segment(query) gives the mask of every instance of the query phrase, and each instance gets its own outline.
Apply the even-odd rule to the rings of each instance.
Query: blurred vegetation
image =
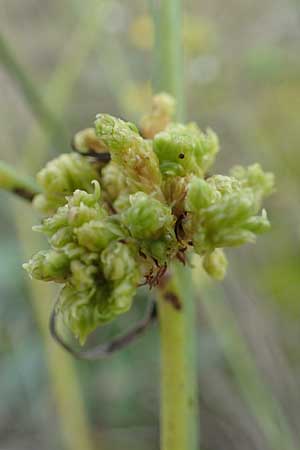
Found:
[[[203,449],[258,450],[299,448],[300,381],[300,303],[298,294],[300,266],[298,191],[300,172],[300,138],[299,113],[300,65],[299,61],[300,7],[298,2],[283,0],[208,2],[187,0],[185,12],[185,86],[187,98],[187,115],[204,128],[210,126],[218,132],[222,147],[217,169],[225,172],[234,163],[249,164],[257,160],[276,174],[277,192],[269,201],[268,208],[273,226],[269,234],[259,239],[258,245],[235,251],[230,258],[230,274],[223,283],[210,285],[195,263],[194,276],[199,283],[198,334],[199,374]],[[0,292],[0,356],[1,372],[0,395],[0,450],[72,448],[72,439],[63,435],[62,430],[73,429],[76,437],[78,420],[98,450],[124,449],[154,450],[158,448],[158,339],[156,327],[129,348],[107,360],[94,363],[68,361],[50,340],[43,321],[55,296],[54,290],[46,291],[37,282],[29,289],[20,264],[40,246],[31,233],[31,223],[38,221],[26,204],[0,191]],[[92,121],[97,112],[106,112],[135,120],[150,104],[153,61],[151,49],[153,37],[149,3],[145,1],[89,1],[88,5],[77,0],[56,1],[18,0],[1,0],[1,32],[43,106],[54,120],[50,125],[60,123],[62,136],[59,144],[50,137],[48,121],[43,121],[32,98],[10,69],[2,53],[0,57],[0,124],[0,158],[19,167],[25,173],[34,174],[47,159],[68,149],[71,135]],[[55,379],[73,384],[74,391],[65,389],[66,412],[61,413]],[[142,313],[146,293],[141,291],[137,309],[129,313],[115,328],[125,327]],[[82,418],[76,419],[71,403],[75,399],[81,406]]]

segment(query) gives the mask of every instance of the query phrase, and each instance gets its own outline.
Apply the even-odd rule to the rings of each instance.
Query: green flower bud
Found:
[[[125,191],[119,195],[113,203],[113,206],[114,208],[118,213],[124,211],[130,207],[130,197],[129,193]]]
[[[99,204],[100,196],[100,185],[96,180],[94,183],[95,188],[95,192],[92,194],[88,194],[87,192],[80,190],[76,190],[72,196],[68,197],[68,224],[73,227],[79,227],[85,223],[97,219],[101,219],[107,215],[107,214],[103,207]]]
[[[66,202],[65,197],[72,194],[75,189],[85,189],[88,193],[92,191],[91,181],[99,179],[99,176],[97,172],[86,158],[74,153],[72,154],[63,154],[48,163],[37,175],[37,180],[42,189],[43,193],[35,197],[34,204],[40,211],[47,214],[51,214],[60,206],[64,205]]]
[[[238,226],[257,212],[257,207],[253,193],[249,190],[246,190],[239,193],[237,192],[230,195],[226,195],[212,205],[204,212],[205,218],[205,226],[216,231],[221,230],[225,227],[233,226]]]
[[[166,203],[172,207],[172,211],[175,216],[178,217],[185,211],[184,204],[184,200],[186,196],[187,190],[188,178],[180,177],[176,176],[176,177],[167,176],[163,178],[162,189]]]
[[[34,231],[41,232],[49,236],[51,236],[56,233],[59,229],[67,226],[68,224],[68,209],[67,205],[62,207],[58,208],[57,213],[52,216],[48,217],[44,219],[43,220],[41,225],[35,226],[33,228]]]
[[[53,250],[49,250],[47,251],[41,251],[37,253],[30,259],[28,263],[23,264],[23,267],[28,273],[31,277],[39,280],[48,281],[54,281],[60,283],[65,281],[70,272],[70,262],[68,258],[64,253]]]
[[[67,244],[72,242],[73,236],[73,232],[72,227],[68,226],[66,227],[61,228],[51,237],[50,242],[50,244],[55,248],[59,248],[63,247]]]
[[[149,139],[153,139],[155,135],[159,132],[164,130],[171,121],[172,116],[174,115],[175,109],[175,102],[174,98],[169,95],[165,93],[161,93],[154,96],[152,103],[152,109],[151,113],[144,116],[141,121],[141,126],[142,134],[145,138]]]
[[[217,247],[231,247],[253,242],[255,241],[256,235],[268,230],[269,224],[265,211],[261,216],[255,216],[258,211],[257,199],[254,193],[248,188],[240,188],[240,190],[235,190],[224,195],[207,208],[202,209],[201,214],[198,219],[188,217],[184,227],[188,235],[193,241],[195,251],[200,255]]]
[[[80,131],[75,134],[73,138],[72,143],[73,148],[81,153],[88,153],[92,151],[96,153],[100,153],[106,151],[106,147],[97,136],[94,128],[87,128]]]
[[[241,183],[236,179],[232,177],[220,175],[215,175],[208,178],[207,183],[218,191],[219,195],[219,198],[224,195],[227,194],[231,194],[234,192],[240,191],[241,189]]]
[[[65,206],[58,208],[57,212],[54,215],[43,220],[42,225],[34,227],[34,230],[45,233],[46,235],[51,236],[56,233],[62,228],[66,227],[69,233],[71,227],[77,227],[91,220],[100,219],[106,216],[107,214],[103,207],[99,204],[100,194],[100,187],[98,182],[94,180],[94,186],[95,190],[93,194],[88,194],[87,192],[80,190],[75,190],[74,194],[66,198],[67,203]],[[61,232],[55,239],[62,237]],[[60,246],[64,244],[53,244]]]
[[[142,248],[144,253],[150,257],[155,259],[158,263],[162,265],[168,261],[172,254],[176,253],[178,249],[175,234],[174,232],[169,234],[165,234],[161,239],[150,240],[145,242]]]
[[[112,320],[118,315],[129,310],[136,291],[136,287],[137,283],[136,279],[129,276],[116,284],[111,284],[104,281],[96,287],[80,291],[71,282],[67,283],[61,292],[59,303],[59,311],[62,315],[65,324],[79,340],[82,345],[90,333],[99,326]]]
[[[85,253],[85,249],[81,247],[80,248],[76,242],[72,242],[65,245],[62,250],[67,256],[70,260],[81,258]]]
[[[76,235],[79,245],[84,247],[91,251],[100,251],[106,248],[109,243],[114,239],[122,238],[124,235],[119,225],[114,221],[108,218],[103,220],[92,220],[73,231]]]
[[[197,254],[202,255],[206,253],[207,252],[211,252],[214,247],[215,247],[212,243],[208,237],[208,234],[205,228],[201,225],[199,225],[192,236],[192,240],[194,248],[194,250]]]
[[[95,127],[97,135],[110,149],[112,160],[120,169],[126,179],[127,183],[131,189],[147,192],[152,192],[157,191],[157,196],[161,195],[160,191],[161,175],[159,170],[159,166],[157,158],[152,149],[151,142],[145,140],[139,135],[136,127],[132,124],[104,114],[96,116]]]
[[[72,193],[72,196],[68,197],[68,203],[69,207],[78,206],[82,205],[83,204],[90,207],[95,207],[99,206],[99,202],[101,195],[101,190],[99,182],[96,180],[92,180],[91,184],[94,188],[94,192],[93,193],[89,193],[83,190],[77,189]]]
[[[248,243],[254,243],[256,239],[255,234],[247,230],[236,228],[237,229],[232,228],[228,228],[221,231],[214,237],[213,241],[216,246],[229,247],[233,247],[242,245]]]
[[[112,162],[108,163],[102,170],[101,175],[101,184],[103,188],[108,195],[110,200],[114,200],[123,192],[127,189],[126,180],[123,174],[120,170],[119,166]]]
[[[267,214],[265,209],[263,209],[261,215],[259,216],[254,216],[248,219],[243,226],[243,228],[252,232],[256,234],[261,234],[269,230],[270,228],[270,223],[268,219]]]
[[[97,267],[91,264],[87,265],[88,264],[84,264],[79,260],[73,260],[70,265],[71,273],[71,277],[69,280],[74,287],[78,291],[84,291],[95,288],[95,277],[97,273]]]
[[[206,254],[203,259],[203,267],[208,274],[209,275],[213,278],[217,280],[221,280],[225,277],[228,263],[227,259],[222,249],[218,248],[213,251],[214,252],[208,253]]]
[[[188,186],[188,190],[185,202],[186,207],[187,211],[190,211],[195,213],[199,213],[202,208],[206,208],[216,201],[218,193],[216,189],[207,182],[201,178],[193,177],[191,181]]]
[[[68,214],[68,221],[69,225],[75,228],[80,227],[84,224],[96,219],[101,218],[101,215],[99,218],[98,211],[94,208],[92,208],[87,206],[82,203],[80,206],[76,207],[71,207]]]
[[[99,263],[100,261],[99,254],[98,252],[94,252],[86,251],[86,249],[83,249],[85,250],[81,253],[79,258],[81,262],[87,266],[92,265],[93,265],[98,268],[99,268]]]
[[[209,129],[205,135],[195,124],[184,125],[178,124],[174,124],[169,126],[166,130],[156,135],[153,141],[153,148],[159,160],[160,168],[161,172],[165,175],[174,176],[185,176],[189,174],[194,174],[201,177],[213,162],[215,156],[218,151],[218,140],[216,135]]]
[[[79,339],[80,344],[83,345],[88,335],[98,326],[113,319],[115,315],[112,308],[108,302],[108,289],[106,285],[101,285],[96,289],[90,289],[79,291],[71,283],[67,283],[60,293],[58,311],[61,315],[66,326],[71,330],[75,337]]]
[[[253,192],[257,195],[260,201],[264,197],[270,195],[274,190],[274,175],[268,172],[264,172],[259,164],[254,164],[246,168],[241,166],[237,166],[233,167],[230,174],[241,182],[243,187],[251,188]]]
[[[138,144],[143,141],[139,134],[137,127],[133,123],[124,121],[116,118],[107,114],[97,114],[95,122],[95,126],[96,134],[113,153],[126,149],[130,147],[134,147]]]
[[[118,242],[112,242],[101,254],[102,269],[104,274],[105,278],[112,281],[123,279],[126,275],[131,273],[137,270],[137,264],[134,256],[130,248],[125,244]]]
[[[127,226],[132,237],[139,239],[158,238],[164,231],[171,227],[174,222],[174,218],[172,215],[170,208],[164,205],[159,201],[152,197],[147,195],[142,192],[138,192],[130,197],[131,207],[123,214],[124,224]]]
[[[137,286],[137,277],[135,273],[135,276],[129,276],[125,277],[122,281],[116,284],[110,298],[110,301],[113,306],[115,314],[121,314],[127,312],[130,308],[132,304],[133,298],[136,292]]]

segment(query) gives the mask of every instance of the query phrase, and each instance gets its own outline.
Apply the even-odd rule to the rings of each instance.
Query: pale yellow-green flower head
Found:
[[[228,175],[213,174],[212,166],[219,149],[218,137],[211,129],[204,132],[195,124],[172,123],[174,100],[164,92],[154,97],[152,111],[143,117],[141,131],[133,124],[106,114],[98,114],[93,127],[75,134],[74,147],[88,156],[73,153],[64,154],[50,162],[36,176],[42,192],[34,200],[35,206],[47,216],[34,229],[45,234],[49,242],[49,249],[38,252],[23,266],[32,278],[63,284],[56,312],[82,344],[95,328],[112,320],[130,309],[138,286],[146,283],[151,287],[159,284],[173,258],[186,264],[193,252],[200,255],[204,270],[214,279],[220,280],[225,276],[227,265],[224,249],[255,241],[258,235],[268,230],[270,226],[266,212],[262,207],[263,198],[273,191],[273,174],[263,172],[258,163],[246,168],[235,166]],[[101,156],[102,151],[106,152],[105,161]]]

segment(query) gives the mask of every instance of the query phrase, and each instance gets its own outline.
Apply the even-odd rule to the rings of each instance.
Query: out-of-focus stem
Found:
[[[86,69],[87,60],[92,50],[101,39],[101,27],[103,11],[107,2],[106,0],[99,1],[91,0],[88,8],[82,7],[83,11],[79,14],[80,18],[74,31],[60,56],[56,68],[51,75],[47,84],[44,89],[44,99],[49,108],[53,110],[57,119],[63,122],[66,113],[66,109],[70,103],[75,84]],[[45,161],[45,155],[49,142],[49,135],[46,133],[40,135],[34,127],[25,143],[24,153],[27,155],[27,162],[31,169],[35,170],[41,166]],[[70,137],[69,135],[67,148],[68,148],[70,143]],[[60,147],[59,151],[65,151],[64,147]]]
[[[166,91],[175,97],[177,102],[177,117],[180,121],[184,115],[184,105],[183,58],[182,35],[182,4],[181,0],[158,0],[153,2],[152,7],[155,25],[155,44],[154,67],[154,86],[156,91]]]
[[[32,201],[34,197],[39,191],[38,187],[34,180],[27,176],[20,174],[11,166],[0,160],[0,189],[8,191],[28,201]]]
[[[64,130],[62,124],[54,115],[46,105],[42,97],[31,80],[24,69],[18,61],[13,51],[10,47],[4,36],[0,33],[0,61],[8,72],[16,82],[21,92],[27,101],[27,103],[31,108],[33,113],[45,132],[55,144],[62,144],[66,142]]]

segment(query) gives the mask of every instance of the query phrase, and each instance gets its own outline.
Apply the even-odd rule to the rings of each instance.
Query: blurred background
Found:
[[[300,3],[295,0],[213,0],[207,1],[185,0],[183,29],[185,53],[184,65],[187,119],[195,120],[202,128],[211,127],[218,133],[222,146],[215,170],[225,174],[234,163],[250,164],[259,160],[265,169],[275,172],[277,191],[267,203],[273,231],[258,239],[257,245],[227,252],[231,266],[226,281],[211,284],[195,265],[194,273],[198,292],[198,376],[200,391],[202,450],[287,450],[300,448],[300,278],[299,180],[300,174]],[[0,450],[116,450],[157,450],[159,446],[159,346],[156,326],[125,350],[104,361],[89,363],[72,360],[51,341],[47,327],[49,312],[56,295],[55,288],[28,281],[20,265],[42,245],[30,228],[39,219],[24,202],[0,191]],[[135,121],[150,107],[153,64],[153,25],[147,0],[91,0],[84,2],[77,0],[0,0],[0,158],[32,175],[51,157],[70,150],[69,140],[73,133],[91,124],[96,113],[107,112]],[[142,291],[133,311],[114,326],[116,330],[139,318],[147,292]]]

